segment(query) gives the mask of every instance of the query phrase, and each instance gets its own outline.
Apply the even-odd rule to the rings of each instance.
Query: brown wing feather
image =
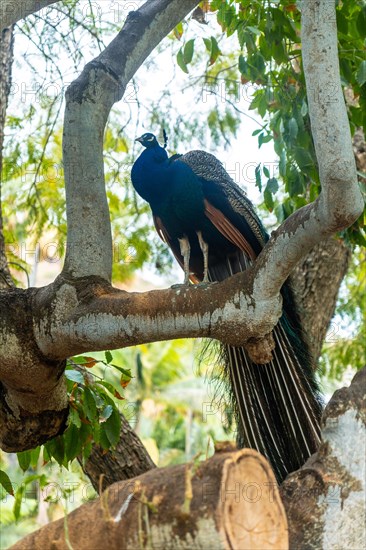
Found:
[[[249,243],[242,234],[222,212],[216,208],[205,199],[204,201],[205,207],[205,214],[212,223],[227,239],[244,252],[253,260],[255,261],[256,255]]]

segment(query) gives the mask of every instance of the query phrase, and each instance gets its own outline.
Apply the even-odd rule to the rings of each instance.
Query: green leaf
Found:
[[[31,453],[31,461],[30,463],[33,468],[36,468],[38,463],[39,455],[40,455],[41,447],[39,446],[29,452]]]
[[[78,428],[80,428],[81,424],[81,421],[79,413],[74,407],[70,406],[69,410],[68,423],[69,425],[73,424]]]
[[[288,125],[289,133],[290,137],[293,141],[296,140],[298,133],[298,125],[296,120],[293,116],[289,121]]]
[[[278,222],[281,223],[285,220],[284,211],[282,204],[278,204],[275,208],[275,214]]]
[[[270,173],[267,167],[265,166],[263,166],[263,171],[264,175],[268,178],[270,177]]]
[[[357,72],[357,74],[356,78],[359,85],[362,86],[366,81],[366,60],[365,60],[363,61],[362,61]]]
[[[255,169],[255,170],[256,185],[261,193],[262,190],[261,171],[261,166],[262,165],[258,164]]]
[[[49,456],[55,458],[59,465],[63,465],[65,457],[65,454],[64,439],[61,435],[49,441],[44,445],[47,449]]]
[[[108,450],[110,447],[110,442],[104,428],[105,424],[101,424],[100,433],[100,441],[99,441],[101,446],[104,450]]]
[[[257,27],[251,26],[247,26],[246,28],[251,32],[256,35],[261,37],[262,33]]]
[[[2,470],[0,470],[0,483],[8,494],[14,496],[14,493],[11,481],[7,474]]]
[[[341,11],[337,10],[336,13],[337,27],[338,31],[346,35],[348,34],[348,23],[346,18],[342,13]]]
[[[263,135],[265,134],[260,134],[258,138],[258,143],[260,148],[262,145],[262,144],[266,143],[272,140],[273,139],[271,134]]]
[[[304,118],[306,116],[308,112],[308,108],[306,100],[304,98],[301,108],[301,114]]]
[[[203,38],[204,43],[208,52],[211,52],[212,47],[211,40],[210,38]]]
[[[209,63],[210,65],[214,64],[218,57],[221,53],[217,40],[213,37],[211,37],[211,54]]]
[[[130,369],[125,369],[114,364],[110,365],[121,373],[124,380],[129,382],[132,378],[131,371]]]
[[[21,506],[25,489],[25,484],[21,484],[17,490],[15,494],[15,500],[14,504],[13,509],[14,516],[16,521],[18,521],[20,514]]]
[[[84,384],[84,378],[82,374],[78,371],[69,369],[71,370],[65,370],[65,377],[69,380],[80,384]]]
[[[109,404],[110,405],[106,405],[102,413],[99,418],[100,423],[106,422],[113,412],[113,406]]]
[[[298,165],[300,169],[304,170],[305,169],[314,166],[314,162],[311,156],[308,151],[307,151],[303,148],[299,147],[295,147],[295,158]]]
[[[270,213],[271,211],[272,213],[274,206],[274,202],[273,197],[271,192],[266,188],[264,192],[264,201],[266,206]]]
[[[86,413],[86,417],[92,422],[95,422],[97,419],[97,408],[95,399],[94,394],[89,388],[85,388],[84,395],[84,409]]]
[[[266,187],[272,194],[274,194],[278,191],[279,187],[278,181],[277,179],[273,177],[268,180]]]
[[[67,431],[66,431],[64,435],[65,439],[65,460],[70,461],[74,459],[77,455],[81,453],[81,443],[79,435],[79,431],[75,425],[71,424]]]
[[[303,193],[304,190],[303,179],[302,175],[298,171],[295,167],[291,167],[289,171],[287,186],[290,197],[294,197]]]
[[[27,450],[28,451],[18,452],[17,455],[19,465],[23,471],[25,471],[29,468],[31,460],[31,451]]]
[[[106,351],[105,354],[106,361],[109,365],[113,359],[112,353],[110,351]]]
[[[359,33],[362,38],[366,38],[366,7],[364,6],[360,11],[356,21],[357,28]]]
[[[117,394],[119,394],[118,393],[115,387],[111,383],[103,381],[98,381],[95,383],[104,387],[115,397],[120,398]]]
[[[107,420],[104,425],[104,429],[109,441],[111,446],[115,446],[118,442],[120,438],[121,422],[119,413],[117,409],[114,409],[111,415]]]
[[[194,44],[195,40],[194,39],[190,39],[185,45],[184,49],[184,53],[183,55],[185,64],[188,65],[192,61],[194,50]]]
[[[182,22],[181,22],[174,28],[173,32],[175,37],[176,37],[179,41],[182,36],[184,31]]]
[[[182,48],[179,49],[177,56],[177,62],[179,66],[183,71],[184,72],[188,74],[189,72],[186,65],[184,60],[184,56]]]
[[[240,55],[239,58],[239,69],[242,75],[248,75],[249,69],[249,68],[248,64],[243,55]]]

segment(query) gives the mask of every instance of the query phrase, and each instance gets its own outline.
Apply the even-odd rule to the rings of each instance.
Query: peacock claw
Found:
[[[218,281],[202,281],[198,283],[194,286],[201,288],[205,288],[213,285],[218,283]]]

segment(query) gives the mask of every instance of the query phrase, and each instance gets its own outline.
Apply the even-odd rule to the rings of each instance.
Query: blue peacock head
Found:
[[[134,140],[140,142],[143,146],[147,148],[151,148],[159,145],[157,140],[154,134],[150,133],[145,133],[142,135]]]

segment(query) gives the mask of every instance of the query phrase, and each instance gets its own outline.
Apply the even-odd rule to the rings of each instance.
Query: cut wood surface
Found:
[[[11,548],[19,550],[71,549],[128,549],[135,550],[139,548],[170,549],[202,549],[273,550],[288,549],[287,520],[274,476],[268,462],[254,450],[245,449],[240,451],[217,453],[205,462],[195,462],[160,469],[156,468],[136,478],[111,485],[99,498],[82,506],[67,516],[67,522],[63,519],[51,523],[26,537]]]

